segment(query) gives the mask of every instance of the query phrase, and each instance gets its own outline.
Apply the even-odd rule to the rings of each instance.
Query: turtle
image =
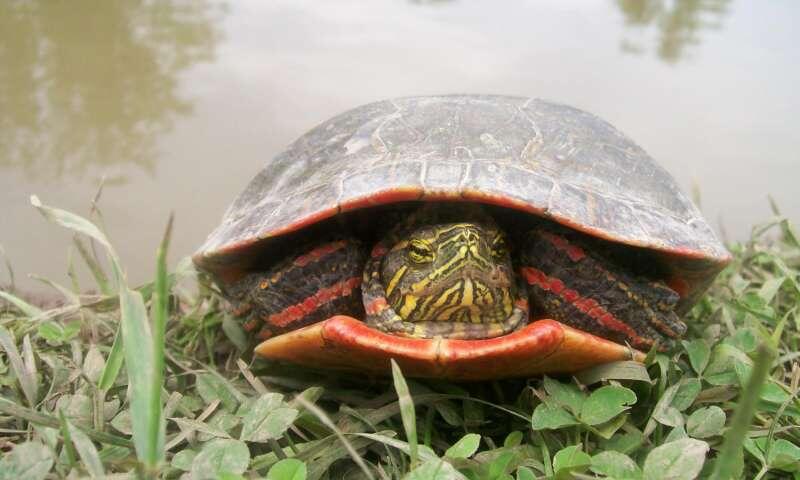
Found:
[[[479,380],[574,372],[604,362],[644,358],[643,350],[668,349],[687,331],[682,319],[732,258],[698,210],[666,170],[624,134],[599,117],[570,106],[541,99],[494,95],[446,95],[398,98],[367,104],[337,115],[309,131],[267,163],[226,211],[221,222],[192,258],[198,268],[209,274],[255,341],[255,352],[265,358],[309,366],[379,374],[388,372],[393,358],[408,376]]]

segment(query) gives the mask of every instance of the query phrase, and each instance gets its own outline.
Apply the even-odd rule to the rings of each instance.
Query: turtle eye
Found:
[[[506,257],[508,253],[508,248],[504,236],[497,236],[494,241],[492,245],[492,254],[493,258],[497,259],[501,259]]]
[[[411,260],[416,263],[428,263],[434,261],[434,253],[429,243],[423,240],[416,239],[409,241],[408,251],[408,255]]]

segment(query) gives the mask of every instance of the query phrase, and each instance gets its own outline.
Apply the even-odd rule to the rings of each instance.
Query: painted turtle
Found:
[[[686,329],[679,319],[696,301],[731,257],[670,175],[635,144],[605,121],[575,108],[541,100],[502,96],[463,95],[407,98],[372,103],[338,115],[307,133],[267,164],[227,210],[221,223],[193,258],[198,267],[212,275],[249,332],[263,341],[255,350],[263,356],[307,365],[384,373],[394,357],[408,375],[472,380],[580,370],[593,364],[642,356],[635,348],[666,347]]]

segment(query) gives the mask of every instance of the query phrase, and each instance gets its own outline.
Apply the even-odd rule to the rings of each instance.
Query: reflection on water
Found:
[[[213,60],[215,47],[220,35],[214,24],[223,11],[209,0],[190,2],[164,1],[156,2],[72,0],[68,1],[0,1],[0,160],[0,166],[24,171],[31,178],[57,179],[66,176],[83,176],[93,164],[106,168],[114,164],[133,163],[151,172],[155,166],[155,136],[170,129],[176,116],[190,112],[192,103],[178,94],[178,74],[197,62]]]
[[[639,35],[651,33],[651,29],[655,29],[656,54],[665,61],[672,63],[679,61],[687,52],[687,47],[701,43],[701,33],[705,30],[717,30],[721,28],[723,19],[729,12],[729,0],[617,0],[617,5],[623,13],[628,26],[633,27],[634,33]],[[642,45],[643,41],[627,37],[621,43],[623,51],[634,53],[643,53],[648,49],[647,45]]]

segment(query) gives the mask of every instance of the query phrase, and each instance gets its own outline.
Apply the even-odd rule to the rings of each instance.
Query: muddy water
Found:
[[[702,208],[711,222],[731,238],[745,238],[751,225],[770,215],[767,197],[770,193],[788,216],[800,221],[800,196],[795,193],[800,175],[800,140],[794,118],[800,109],[798,47],[794,24],[800,9],[798,2],[673,1],[629,0],[586,2],[579,7],[569,2],[402,1],[253,1],[221,2],[48,1],[0,2],[0,243],[15,267],[18,284],[29,289],[37,284],[24,276],[32,272],[64,282],[71,237],[43,220],[29,205],[29,195],[38,194],[44,202],[86,214],[101,181],[105,179],[100,202],[104,224],[128,267],[133,283],[150,278],[155,249],[170,211],[177,216],[171,259],[191,253],[218,221],[225,208],[262,164],[307,129],[338,112],[363,103],[394,96],[470,92],[536,96],[575,105],[604,117],[634,139],[667,168],[687,190],[699,192]]]

